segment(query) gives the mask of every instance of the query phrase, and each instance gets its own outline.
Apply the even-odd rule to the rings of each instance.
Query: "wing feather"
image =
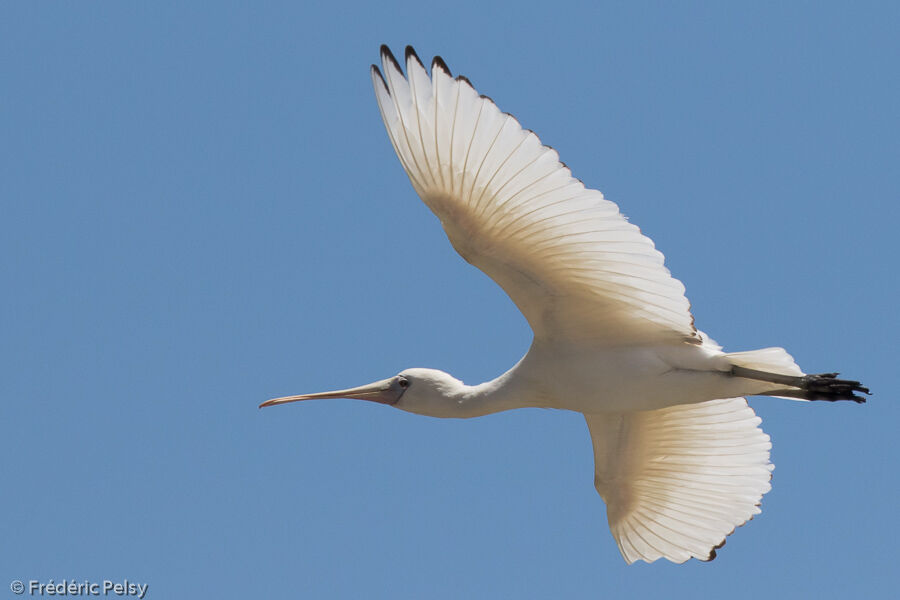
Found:
[[[641,412],[585,415],[592,439],[595,457],[595,486],[606,503],[610,528],[626,561],[666,559],[681,563],[692,557],[709,561],[731,532],[759,512],[761,498],[770,488],[772,466],[769,461],[770,439],[758,426],[760,422],[744,398],[732,398]]]
[[[640,342],[699,340],[682,284],[665,269],[663,254],[598,191],[586,188],[533,132],[523,128],[515,118],[501,111],[489,97],[479,95],[466,77],[454,77],[439,56],[433,60],[430,75],[411,47],[405,52],[406,77],[389,49],[382,47],[382,70],[373,65],[372,74],[376,98],[392,144],[415,190],[441,221],[451,243],[464,258],[493,278],[519,307],[539,339],[589,339],[596,343],[621,344]]]

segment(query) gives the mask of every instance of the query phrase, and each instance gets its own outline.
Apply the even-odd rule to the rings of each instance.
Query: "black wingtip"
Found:
[[[479,98],[483,100],[485,100],[496,106],[496,104],[491,97],[484,94],[479,94]],[[509,113],[503,112],[504,115],[508,115],[511,116]]]
[[[716,559],[718,555],[717,554],[717,550],[722,548],[726,544],[726,540],[724,537],[721,542],[711,548],[708,557],[704,559],[699,559],[703,562],[710,562]]]
[[[383,43],[380,48],[380,52],[383,59],[381,60],[390,62],[397,71],[401,73],[403,72],[401,67],[399,63],[396,59],[388,46]]]
[[[446,64],[444,60],[439,56],[435,56],[432,61],[432,73],[434,73],[435,68],[438,68],[445,72],[449,77],[452,77],[452,74],[449,68]]]
[[[371,64],[370,70],[373,75],[377,75],[378,79],[381,83],[385,91],[390,94],[388,85],[381,71],[377,65]]]
[[[405,59],[408,64],[410,58],[414,58],[424,70],[424,66],[422,62],[419,58],[414,49],[411,45],[407,45],[405,49]]]
[[[455,81],[464,83],[474,90],[474,86],[471,82],[466,76],[462,75],[459,75],[455,77]]]

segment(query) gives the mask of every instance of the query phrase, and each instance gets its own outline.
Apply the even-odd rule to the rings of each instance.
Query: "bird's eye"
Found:
[[[409,387],[410,383],[408,379],[404,377],[399,377],[397,383],[401,388],[405,389]]]

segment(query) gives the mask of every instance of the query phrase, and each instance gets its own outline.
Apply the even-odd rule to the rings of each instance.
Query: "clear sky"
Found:
[[[12,597],[10,580],[127,580],[149,584],[148,598],[648,598],[885,597],[897,584],[898,496],[898,201],[900,197],[900,11],[895,3],[640,3],[458,2],[5,3],[0,11],[0,466],[0,598]],[[467,421],[441,421],[355,401],[312,402],[258,411],[268,397],[357,385],[415,366],[441,368],[472,384],[492,378],[516,362],[531,342],[527,324],[499,288],[454,253],[435,219],[415,195],[389,144],[367,74],[381,43],[415,46],[425,61],[436,53],[557,150],[576,175],[614,201],[654,240],[688,290],[698,325],[731,351],[782,344],[809,373],[836,370],[867,383],[876,392],[867,405],[751,400],[773,442],[774,479],[759,516],[736,532],[713,563],[624,565],[607,527],[604,504],[594,490],[590,441],[581,415],[533,408]]]

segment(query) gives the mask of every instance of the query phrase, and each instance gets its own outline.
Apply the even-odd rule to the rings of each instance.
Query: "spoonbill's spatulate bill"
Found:
[[[260,406],[323,398],[356,398],[384,403],[409,412],[438,417],[473,417],[521,407],[548,407],[583,412],[593,441],[596,489],[606,503],[610,529],[626,561],[712,559],[732,530],[760,512],[760,499],[770,488],[769,439],[743,395],[768,395],[795,399],[863,402],[867,389],[855,381],[837,379],[835,374],[805,375],[782,347],[727,354],[695,326],[683,285],[666,270],[662,253],[598,191],[585,188],[541,141],[474,88],[465,77],[453,77],[441,57],[433,59],[430,76],[411,47],[406,49],[406,76],[387,46],[381,49],[382,69],[371,67],[377,102],[394,148],[417,193],[439,219],[458,254],[496,280],[522,312],[535,333],[531,348],[515,366],[492,381],[469,387],[441,370],[410,368],[390,378],[352,389],[271,399]]]

